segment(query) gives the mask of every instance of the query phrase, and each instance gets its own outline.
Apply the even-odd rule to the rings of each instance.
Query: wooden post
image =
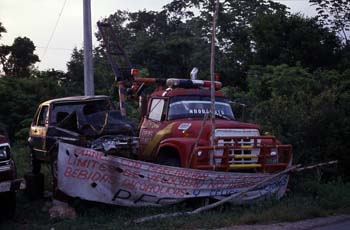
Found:
[[[215,145],[215,127],[216,129],[215,120],[215,78],[214,74],[215,62],[215,53],[216,33],[216,24],[218,15],[219,5],[219,0],[216,0],[216,4],[215,9],[213,20],[212,36],[211,49],[211,57],[210,66],[211,86],[211,133],[211,137],[210,142],[212,147],[213,146]],[[212,150],[210,154],[210,164],[213,165],[214,163],[214,151],[216,150]]]

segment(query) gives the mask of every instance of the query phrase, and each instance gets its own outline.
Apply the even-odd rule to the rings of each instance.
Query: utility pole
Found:
[[[215,54],[216,34],[216,27],[218,15],[219,5],[219,0],[216,0],[215,5],[215,10],[213,16],[212,34],[211,45],[211,50],[210,67],[211,87],[210,86],[211,96],[211,135],[210,142],[211,146],[215,146],[215,131],[216,127],[215,120],[215,81],[214,77],[215,61]],[[210,164],[214,166],[214,149],[210,154]]]
[[[83,0],[83,13],[84,35],[84,92],[85,96],[93,96],[94,94],[94,83],[93,66],[92,45],[92,39],[91,18],[91,0]]]

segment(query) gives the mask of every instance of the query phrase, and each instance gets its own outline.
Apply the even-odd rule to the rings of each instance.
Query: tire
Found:
[[[58,168],[57,163],[58,165],[58,159],[54,159],[50,162],[50,166],[52,178],[57,180],[58,174]]]
[[[57,165],[58,161],[57,159],[50,161],[50,165],[52,180],[52,190],[55,197],[55,194],[57,194],[58,188],[58,174]]]
[[[29,199],[31,200],[35,200],[40,199],[43,197],[44,187],[44,175],[41,173],[35,174],[30,172],[26,174],[25,173],[24,178],[26,182],[26,187],[25,192]]]
[[[170,166],[177,167],[181,167],[181,163],[179,158],[176,156],[169,156],[161,155],[158,160],[158,164]]]
[[[13,218],[15,214],[16,210],[16,192],[12,191],[8,192],[7,192],[0,194],[1,205],[0,206],[0,218]]]
[[[41,163],[37,158],[36,160],[35,154],[33,150],[31,150],[31,154],[32,168],[32,173],[36,175],[40,174],[41,168]]]

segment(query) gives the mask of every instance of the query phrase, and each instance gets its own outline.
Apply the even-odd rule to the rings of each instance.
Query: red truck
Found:
[[[207,118],[211,108],[210,81],[179,79],[168,79],[164,81],[166,87],[158,87],[148,98],[147,110],[143,114],[139,132],[140,144],[139,159],[174,166],[211,170],[232,171],[274,172],[284,169],[291,162],[291,145],[283,145],[274,136],[261,136],[259,125],[240,122],[236,120],[228,100],[220,90],[221,82],[215,82],[215,129],[214,133],[215,141],[213,146],[210,142],[212,131],[211,121]],[[135,82],[151,82],[148,78],[141,79],[135,78]]]

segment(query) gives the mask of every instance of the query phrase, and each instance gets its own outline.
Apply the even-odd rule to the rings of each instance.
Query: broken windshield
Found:
[[[69,117],[75,114],[78,116],[78,120],[79,120],[91,114],[104,111],[108,111],[112,109],[110,104],[108,100],[95,100],[91,101],[84,101],[72,102],[58,103],[54,105],[52,110],[51,117],[51,124],[57,124]]]
[[[210,97],[206,96],[179,96],[170,98],[168,117],[169,120],[181,118],[194,117],[203,117],[205,114],[210,113],[211,107],[211,102]],[[233,120],[234,116],[231,108],[226,99],[221,97],[216,97],[215,106],[215,114],[220,117],[227,118]]]

